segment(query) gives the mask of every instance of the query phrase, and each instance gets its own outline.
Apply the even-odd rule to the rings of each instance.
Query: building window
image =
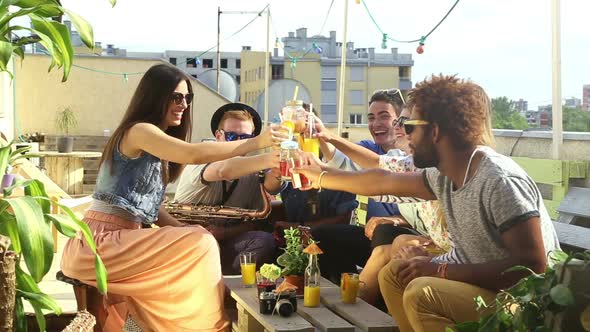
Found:
[[[337,93],[336,91],[322,90],[321,95],[322,93],[322,103],[331,104],[336,104],[337,102]]]
[[[194,58],[186,58],[186,67],[189,68],[196,68],[197,66],[196,59]]]
[[[322,80],[321,83],[321,90],[324,91],[336,91],[337,86],[335,80]]]
[[[350,114],[350,123],[353,124],[362,124],[362,114]]]
[[[236,75],[236,80],[238,83],[239,85],[241,82],[241,76],[240,75]]]
[[[284,65],[272,65],[271,68],[271,78],[272,80],[276,80],[283,79],[284,77]]]
[[[399,79],[409,80],[410,78],[410,67],[399,67]]]
[[[221,59],[221,66],[219,67],[224,68],[228,68],[228,60],[226,59]]]
[[[197,75],[195,74],[191,74],[192,77],[196,79],[197,79]]]
[[[364,95],[363,91],[361,90],[350,90],[349,93],[349,104],[352,105],[363,105],[365,104]]]
[[[241,68],[241,59],[236,59],[235,66],[238,70],[239,69]]]
[[[337,121],[337,114],[336,105],[334,104],[322,104],[321,107],[321,118],[322,122],[327,123],[336,123]]]
[[[331,79],[335,80],[337,77],[337,67],[335,66],[322,66],[321,69],[321,79],[323,80],[327,79]]]
[[[177,58],[175,57],[171,57],[169,60],[172,65],[176,65],[177,63]]]
[[[350,81],[364,81],[364,67],[350,67]]]
[[[213,59],[203,59],[202,64],[203,68],[213,68]]]

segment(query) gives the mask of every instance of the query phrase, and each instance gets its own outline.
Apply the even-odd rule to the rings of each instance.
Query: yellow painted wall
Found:
[[[297,62],[295,68],[291,68],[291,60],[287,57],[284,64],[284,77],[288,79],[293,79],[302,83],[308,90],[311,96],[311,101],[305,101],[313,103],[315,109],[321,114],[321,68],[319,60],[319,55],[315,54],[309,54]],[[294,54],[294,56],[299,56],[301,55]]]
[[[50,58],[40,55],[27,55],[22,65],[17,65],[16,74],[16,127],[21,133],[42,132],[49,134],[57,134],[54,124],[55,112],[65,107],[70,107],[78,116],[78,128],[73,131],[73,135],[102,135],[105,128],[112,132],[118,125],[142,75],[130,75],[126,83],[121,75],[109,75],[73,67],[67,82],[61,83],[61,72],[55,69],[47,74]],[[212,114],[218,107],[228,102],[227,100],[197,81],[191,80],[195,93],[195,104],[193,108],[193,141],[212,136],[209,127],[209,121]],[[121,73],[144,72],[160,61],[131,58],[86,57],[75,57],[74,64],[103,71]]]
[[[242,51],[240,56],[241,58],[241,65],[240,74],[241,78],[240,87],[240,98],[241,102],[249,105],[255,107],[256,99],[264,90],[264,78],[265,56],[266,52]]]
[[[0,132],[2,132],[8,140],[12,140],[14,137],[14,101],[13,97],[14,93],[14,87],[13,82],[14,82],[9,74],[5,72],[0,72]],[[8,70],[12,72],[13,64],[13,60],[10,60],[7,66]]]

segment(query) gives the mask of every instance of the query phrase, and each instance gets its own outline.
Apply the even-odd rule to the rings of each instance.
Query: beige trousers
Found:
[[[475,297],[480,296],[488,303],[496,297],[495,292],[465,283],[436,277],[420,277],[413,280],[407,285],[403,285],[396,275],[400,260],[393,260],[379,272],[379,286],[389,312],[397,322],[401,332],[434,332],[445,331],[446,326],[452,328],[455,324],[467,321],[479,321],[479,314],[476,309]]]

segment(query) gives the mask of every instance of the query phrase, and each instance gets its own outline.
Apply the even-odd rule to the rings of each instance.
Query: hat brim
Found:
[[[253,120],[254,126],[254,130],[253,134],[257,137],[260,133],[262,128],[262,121],[259,114],[255,109],[248,105],[240,103],[230,103],[222,106],[216,110],[211,119],[210,125],[212,134],[214,135],[218,128],[221,120],[225,112],[229,111],[242,110],[246,111],[251,114]]]

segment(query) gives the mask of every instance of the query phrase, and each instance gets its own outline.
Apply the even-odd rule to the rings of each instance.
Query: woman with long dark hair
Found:
[[[189,78],[174,66],[159,64],[150,68],[142,78],[122,120],[105,147],[91,206],[83,218],[93,232],[98,251],[108,271],[108,302],[97,318],[104,331],[120,331],[128,314],[145,331],[213,331],[226,330],[230,327],[223,310],[223,284],[218,245],[214,237],[201,226],[186,227],[172,217],[161,207],[166,185],[179,177],[184,164],[201,164],[229,158],[267,147],[280,140],[280,135],[272,129],[252,139],[224,142],[189,143],[191,135],[191,103],[194,97]],[[69,241],[64,250],[61,267],[64,274],[91,285],[96,285],[93,254],[79,236]],[[158,228],[141,228],[141,223],[156,224]]]

